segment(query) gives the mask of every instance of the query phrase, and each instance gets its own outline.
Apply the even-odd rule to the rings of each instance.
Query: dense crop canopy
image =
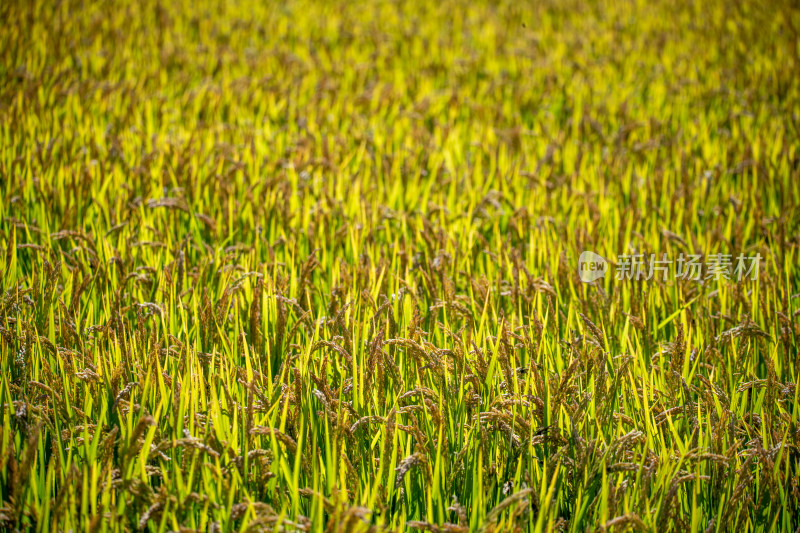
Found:
[[[800,526],[800,355],[800,12],[794,2],[682,1],[463,1],[289,2],[186,0],[0,1],[0,467],[0,527],[43,531],[122,530],[493,531],[797,531]],[[689,256],[696,258],[696,277],[675,275]],[[757,270],[741,271],[739,259],[760,258]],[[645,259],[644,276],[636,280],[635,258]]]

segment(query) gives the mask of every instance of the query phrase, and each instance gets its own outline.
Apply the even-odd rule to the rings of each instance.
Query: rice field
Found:
[[[800,7],[793,1],[543,1],[379,0],[371,3],[178,0],[6,0],[0,3],[0,406],[0,529],[11,531],[260,531],[369,532],[800,531]]]

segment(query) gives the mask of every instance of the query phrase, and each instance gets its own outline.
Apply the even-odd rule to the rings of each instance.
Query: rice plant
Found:
[[[794,1],[466,1],[379,0],[373,3],[176,0],[6,0],[0,3],[0,385],[0,528],[23,531],[422,531],[455,533],[502,531],[800,531],[800,10]],[[584,251],[605,267],[588,281],[582,268]]]

